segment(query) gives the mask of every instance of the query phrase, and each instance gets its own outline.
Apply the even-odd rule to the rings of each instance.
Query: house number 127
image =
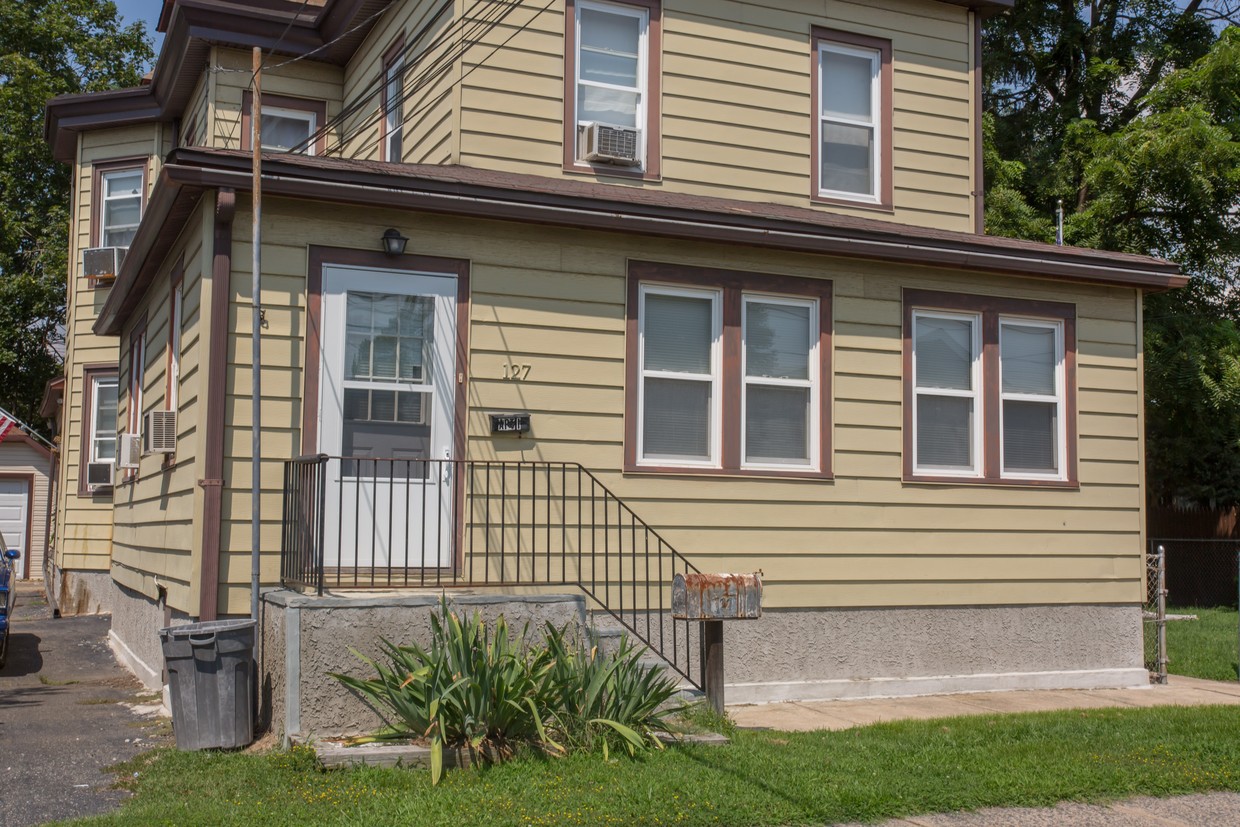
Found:
[[[503,379],[510,381],[522,381],[527,380],[531,370],[531,365],[527,364],[505,364],[503,367]]]

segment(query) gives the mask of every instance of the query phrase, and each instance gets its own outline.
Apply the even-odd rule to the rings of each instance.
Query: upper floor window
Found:
[[[403,158],[403,135],[404,115],[405,69],[403,42],[398,42],[389,52],[384,61],[384,79],[381,100],[383,111],[383,123],[381,160],[395,162],[400,162]]]
[[[848,201],[890,208],[891,203],[891,49],[889,41],[840,32],[815,29],[814,99],[816,108],[814,150],[815,198]]]
[[[280,107],[263,105],[262,110],[261,137],[262,149],[276,151],[296,151],[311,155],[314,155],[314,146],[308,141],[317,129],[315,113],[311,111],[302,111]]]
[[[310,155],[320,154],[325,148],[326,136],[318,132],[326,120],[326,105],[324,101],[264,93],[261,100],[261,120],[260,141],[263,150],[278,152],[294,152]],[[241,148],[247,151],[252,147],[252,130],[253,94],[249,90],[243,93]]]
[[[626,433],[626,469],[767,475],[827,476],[826,426],[827,370],[830,282],[818,280],[635,262],[630,267],[631,332]]]
[[[655,0],[621,3],[576,0],[571,10],[566,32],[569,50],[566,96],[565,167],[605,169],[611,172],[658,176],[658,41],[660,5]]]
[[[141,219],[145,170],[144,166],[106,170],[101,173],[101,202],[99,216],[99,246],[127,248],[133,240]]]
[[[906,290],[906,357],[910,375],[906,377],[906,478],[1075,483],[1074,311],[1071,305]]]

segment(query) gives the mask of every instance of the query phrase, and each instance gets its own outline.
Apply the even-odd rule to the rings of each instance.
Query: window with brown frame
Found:
[[[148,158],[136,157],[97,162],[92,167],[92,197],[91,246],[128,248],[141,221],[146,195],[146,175]]]
[[[813,63],[814,138],[812,145],[813,185],[811,195],[812,200],[888,209],[892,208],[892,48],[889,40],[815,27],[812,31]]]
[[[135,436],[140,443],[142,434],[143,392],[146,351],[146,323],[144,319],[139,327],[135,329],[130,338],[128,370],[128,426],[125,433]],[[138,477],[138,469],[127,469],[126,480]]]
[[[1075,305],[1063,303],[913,290],[904,290],[904,478],[910,481],[1076,486]]]
[[[565,25],[564,170],[655,179],[660,176],[660,149],[661,0],[567,0]]]
[[[261,142],[263,150],[313,155],[322,154],[326,148],[326,134],[317,134],[326,121],[326,101],[263,93],[262,98]],[[241,149],[247,151],[251,148],[253,93],[247,90],[243,94],[241,136]]]
[[[406,70],[404,38],[400,37],[388,50],[383,59],[383,79],[381,93],[382,117],[380,123],[381,128],[380,145],[380,161],[401,162],[403,158],[403,147],[404,107]]]
[[[831,282],[825,280],[637,261],[629,263],[626,341],[625,471],[771,476],[830,477],[829,441]]]

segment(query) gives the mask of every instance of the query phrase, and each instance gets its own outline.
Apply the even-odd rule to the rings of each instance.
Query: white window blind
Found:
[[[704,464],[714,463],[718,455],[719,361],[719,343],[721,332],[720,297],[717,291],[686,290],[648,286],[642,286],[639,324],[641,332],[641,461]]]
[[[1062,326],[1057,323],[1028,320],[1000,320],[1001,401],[1003,473],[1007,475],[1058,477],[1062,466],[1060,434],[1064,400],[1062,390],[1061,368],[1063,359]]]
[[[881,54],[876,50],[823,42],[819,48],[819,131],[820,151],[819,190],[825,195],[841,195],[877,201],[879,190],[879,127]]]
[[[914,454],[917,470],[935,473],[975,475],[979,472],[980,438],[978,420],[980,413],[980,320],[976,315],[944,314],[916,311],[913,317],[914,421]]]
[[[812,466],[818,437],[815,416],[817,390],[815,384],[818,330],[816,301],[746,296],[743,305],[744,380],[743,417],[744,460],[747,465]]]
[[[313,144],[306,143],[317,128],[315,113],[279,107],[271,107],[263,106],[262,111],[261,138],[263,150],[283,151],[287,152],[297,148],[299,153],[313,155]]]

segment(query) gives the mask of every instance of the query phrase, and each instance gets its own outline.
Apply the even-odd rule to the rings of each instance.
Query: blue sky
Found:
[[[156,55],[162,43],[163,36],[155,31],[162,5],[161,0],[115,0],[121,17],[126,24],[139,20],[145,21],[148,33],[154,40]]]

